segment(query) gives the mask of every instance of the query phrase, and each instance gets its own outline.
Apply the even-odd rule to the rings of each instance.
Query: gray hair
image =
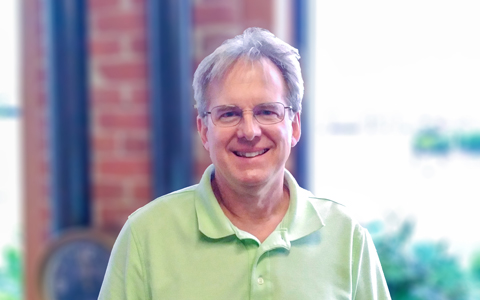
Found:
[[[304,88],[299,61],[300,57],[298,50],[276,37],[266,29],[253,27],[245,30],[243,34],[227,40],[212,53],[201,62],[195,72],[193,82],[194,96],[199,115],[203,117],[206,111],[208,102],[207,95],[207,89],[210,82],[218,78],[221,78],[230,67],[241,58],[246,58],[256,62],[262,58],[268,58],[278,67],[284,78],[287,90],[286,95],[287,104],[292,106],[292,112],[301,112],[301,103],[304,92]]]

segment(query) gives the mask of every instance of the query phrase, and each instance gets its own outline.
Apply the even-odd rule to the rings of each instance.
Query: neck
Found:
[[[224,213],[236,227],[252,234],[258,238],[262,242],[272,233],[284,217],[289,205],[289,190],[284,184],[283,176],[276,181],[268,185],[256,187],[233,187],[222,180],[222,178],[215,176],[212,181],[212,187],[215,195]]]

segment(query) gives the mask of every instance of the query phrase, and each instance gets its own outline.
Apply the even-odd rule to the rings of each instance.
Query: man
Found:
[[[193,85],[198,108],[197,127],[203,144],[213,163],[205,172],[199,184],[158,198],[132,214],[122,230],[114,247],[99,299],[227,299],[231,300],[262,299],[390,299],[388,291],[374,246],[368,232],[350,218],[342,205],[329,200],[314,197],[311,193],[299,187],[294,178],[285,168],[291,149],[299,141],[301,133],[300,113],[303,88],[298,51],[266,31],[258,28],[249,28],[241,35],[227,41],[201,62],[195,74]]]

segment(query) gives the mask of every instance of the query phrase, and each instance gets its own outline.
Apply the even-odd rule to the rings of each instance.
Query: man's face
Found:
[[[207,91],[208,102],[208,110],[220,105],[235,105],[245,110],[243,118],[238,125],[231,127],[220,127],[213,124],[210,115],[203,120],[198,116],[197,121],[197,127],[204,146],[209,153],[212,161],[215,166],[215,177],[232,186],[247,185],[254,186],[272,183],[276,180],[283,180],[283,172],[285,164],[293,146],[298,142],[301,133],[299,113],[295,114],[292,122],[292,114],[287,108],[284,120],[279,123],[268,125],[258,124],[251,111],[256,105],[267,102],[280,102],[286,105],[285,96],[285,83],[282,75],[278,68],[268,59],[263,59],[253,62],[245,60],[239,60],[226,74],[221,80],[211,82]]]

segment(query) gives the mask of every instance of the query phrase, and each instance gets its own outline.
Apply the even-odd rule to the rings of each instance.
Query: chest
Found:
[[[233,236],[219,240],[211,240],[201,236],[196,244],[184,245],[181,249],[167,245],[157,248],[153,245],[145,251],[146,256],[146,275],[149,282],[151,299],[255,299],[262,300],[273,299],[277,300],[288,299],[350,299],[351,291],[351,264],[349,250],[339,251],[338,247],[329,247],[319,234],[313,234],[308,237],[293,243],[288,247],[275,247],[275,241],[267,248],[251,240],[240,240]]]

